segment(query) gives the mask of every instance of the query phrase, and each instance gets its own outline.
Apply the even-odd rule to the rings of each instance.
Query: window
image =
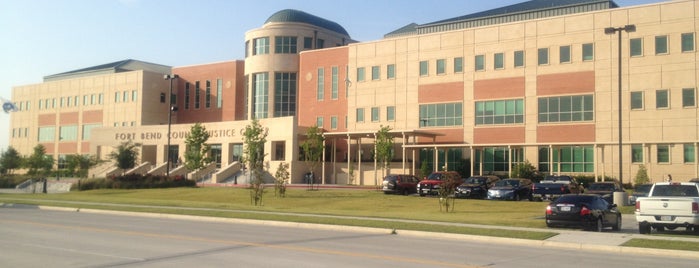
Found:
[[[593,121],[594,106],[593,99],[593,95],[581,95],[577,96],[544,97],[538,99],[538,115],[540,123],[553,122],[566,122],[589,121]]]
[[[38,131],[38,141],[41,142],[50,142],[54,141],[55,131],[55,127],[53,126],[49,126],[45,127],[40,127]]]
[[[271,143],[273,144],[272,148],[274,148],[274,152],[273,154],[274,156],[273,161],[284,161],[285,159],[285,150],[286,146],[285,145],[285,141],[275,141]]]
[[[667,54],[668,52],[668,41],[667,36],[663,35],[665,36],[656,36],[655,39],[655,54]]]
[[[128,92],[129,91],[124,91],[122,94],[122,98],[123,102],[128,102],[129,97]],[[70,103],[70,98],[69,101]]]
[[[138,91],[136,90],[132,90],[131,99],[134,102],[136,102],[138,97]]]
[[[504,53],[495,53],[494,56],[494,68],[497,69],[503,69],[504,67]]]
[[[475,69],[476,71],[480,71],[485,69],[485,59],[484,55],[476,55],[475,58]]]
[[[548,48],[539,48],[538,51],[538,65],[545,65],[549,64],[549,58],[548,60],[549,55],[549,51]]]
[[[245,41],[244,56],[246,59],[249,55],[250,43],[250,41]]]
[[[323,100],[324,98],[324,68],[318,68],[317,73],[317,100]]]
[[[459,73],[463,72],[463,57],[456,57],[458,58],[454,58],[454,73]]]
[[[374,122],[378,122],[380,119],[380,115],[379,108],[377,107],[372,107],[371,110],[371,121]]]
[[[311,37],[304,37],[304,49],[312,49],[313,42],[313,38]]]
[[[429,66],[428,61],[420,61],[419,64],[419,72],[420,76],[427,76],[428,74],[428,68]]]
[[[120,101],[120,96],[119,92],[115,92],[114,97],[114,102],[117,103]],[[61,98],[61,106],[63,106],[63,98]],[[164,103],[164,101],[161,101],[161,103]]]
[[[357,108],[356,111],[356,122],[364,122],[364,109],[362,108]]]
[[[559,49],[559,62],[562,63],[570,63],[571,61],[571,47],[569,46],[561,46]]]
[[[269,73],[254,73],[253,76],[253,102],[252,100],[253,109],[252,111],[254,118],[260,119],[264,118],[268,118],[269,98]]]
[[[463,116],[462,107],[462,103],[442,103],[440,104],[430,104],[420,105],[420,116],[419,118],[421,127],[430,127],[453,126],[458,126],[462,125]]]
[[[631,155],[632,163],[642,163],[643,161],[643,146],[640,144],[633,144],[631,149],[632,149]]]
[[[205,97],[205,108],[207,108],[207,109],[211,107],[211,84],[210,80],[206,80]]]
[[[446,66],[445,59],[438,59],[436,62],[436,72],[438,75],[446,73],[445,72]]]
[[[289,36],[279,36],[275,37],[275,53],[280,54],[293,54],[297,53],[297,37]]]
[[[682,52],[692,52],[696,49],[694,49],[695,44],[694,43],[694,33],[683,33],[681,36],[681,46]]]
[[[554,172],[558,172],[558,167],[560,164],[560,172],[594,172],[594,151],[593,146],[564,146],[553,150],[553,166]]]
[[[291,73],[282,72],[278,73],[275,73],[275,88],[274,117],[292,116],[295,115],[296,110],[297,88],[297,74],[292,72]]]
[[[232,154],[232,161],[242,161],[243,155],[243,150],[244,146],[241,142],[240,144],[232,144],[232,150],[231,148]]]
[[[391,79],[395,78],[395,64],[391,64],[387,65],[387,79]]]
[[[190,84],[188,81],[185,85],[184,108],[186,110],[190,109],[189,108],[190,102]]]
[[[195,109],[199,109],[200,107],[200,83],[199,81],[195,81],[195,100],[194,107]]]
[[[162,92],[160,94],[160,103],[165,103],[166,101],[166,94]]]
[[[486,125],[509,124],[524,123],[524,99],[516,99],[514,100],[479,101],[475,103],[475,125]]]
[[[634,57],[635,56],[642,56],[643,54],[643,45],[642,38],[632,38],[634,39],[630,39],[630,56]]]
[[[695,158],[695,145],[691,143],[688,143],[683,145],[683,155],[684,155],[683,159],[684,163],[693,163],[696,161]]]
[[[656,93],[656,108],[661,109],[665,108],[669,108],[669,94],[668,90],[657,90]]]
[[[643,92],[641,91],[630,92],[631,96],[631,102],[630,100],[632,110],[640,110],[644,108],[643,103]]]
[[[42,104],[43,102],[40,98],[38,101],[38,109],[41,110],[42,108]]]
[[[331,128],[332,130],[336,130],[338,127],[338,120],[337,116],[331,116]]]
[[[693,88],[686,88],[682,89],[682,101],[683,107],[694,107],[696,106],[695,89]]]
[[[525,63],[524,58],[524,51],[520,51],[522,50],[518,51],[515,51],[514,54],[514,67],[523,67]]]
[[[386,120],[389,121],[395,121],[395,106],[388,106],[386,109],[386,116],[387,116]]]
[[[658,144],[657,147],[656,156],[657,154],[657,163],[670,163],[670,150],[669,145],[665,144]]]
[[[101,104],[99,105],[103,104],[103,101],[104,97],[103,93],[99,93],[98,96],[98,104]]]
[[[364,81],[365,79],[365,68],[363,67],[359,67],[361,68],[357,68],[357,81]]]
[[[593,43],[587,43],[582,45],[582,57],[583,61],[589,61],[594,60],[594,47]]]
[[[217,108],[222,108],[222,88],[223,84],[222,79],[217,79],[217,92],[216,96]]]
[[[59,129],[59,141],[76,141],[77,139],[78,133],[78,129],[77,125],[72,125],[74,126],[61,126]]]
[[[372,66],[372,80],[379,80],[380,78],[380,67],[378,66]]]
[[[253,55],[256,55],[269,54],[269,37],[263,37],[261,38],[257,38],[253,40]]]
[[[321,49],[324,48],[324,40],[322,39],[317,39],[316,42],[316,47],[317,49]]]
[[[332,68],[331,66],[331,80],[332,78],[331,85],[331,97],[333,100],[338,99],[339,93],[339,71],[337,66],[333,66]]]
[[[316,124],[318,128],[323,128],[324,119],[321,115],[320,117],[317,117]]]
[[[96,102],[96,98],[95,94],[91,94],[90,99],[90,105],[94,105]],[[47,109],[48,107],[48,101],[47,103]]]

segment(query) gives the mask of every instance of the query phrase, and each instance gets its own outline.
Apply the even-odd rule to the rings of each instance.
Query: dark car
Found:
[[[417,185],[420,181],[418,177],[411,175],[398,174],[394,175],[388,175],[384,178],[383,183],[383,192],[386,194],[401,194],[406,195],[418,192],[417,191]]]
[[[467,198],[471,197],[484,198],[487,196],[487,192],[500,178],[496,176],[472,176],[463,181],[463,183],[456,188],[455,195],[456,198]]]
[[[431,195],[437,195],[442,184],[449,182],[459,182],[459,185],[462,179],[459,173],[454,171],[439,171],[432,173],[418,184],[417,191],[420,196]]]
[[[513,200],[518,201],[524,199],[531,200],[532,196],[531,187],[532,182],[528,179],[519,179],[515,178],[513,179],[505,179],[497,181],[488,191],[486,198],[492,200]]]
[[[567,194],[561,196],[547,206],[545,218],[547,227],[562,226],[568,226],[581,227],[594,230],[601,232],[603,228],[610,227],[616,231],[621,229],[622,216],[616,204],[610,204],[600,196],[595,194]]]
[[[624,191],[620,184],[616,182],[609,181],[607,182],[596,182],[591,184],[586,188],[585,193],[601,195],[608,203],[613,203],[613,196],[614,192],[620,192]]]
[[[636,185],[630,197],[629,196],[629,201],[631,205],[635,205],[636,203],[637,198],[642,197],[647,197],[649,193],[652,186],[652,184],[639,184],[641,185]]]

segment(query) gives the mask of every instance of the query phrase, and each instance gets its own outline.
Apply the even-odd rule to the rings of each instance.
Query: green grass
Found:
[[[676,250],[695,251],[699,251],[699,242],[681,241],[671,240],[667,240],[645,239],[635,238],[628,241],[621,246],[629,247],[650,248]]]

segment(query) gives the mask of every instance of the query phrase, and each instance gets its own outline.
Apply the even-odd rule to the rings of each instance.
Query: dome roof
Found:
[[[302,11],[290,9],[287,9],[276,12],[267,19],[265,23],[276,22],[294,22],[310,24],[316,26],[329,30],[342,34],[349,36],[347,32],[342,26],[335,22],[324,19],[307,13]]]

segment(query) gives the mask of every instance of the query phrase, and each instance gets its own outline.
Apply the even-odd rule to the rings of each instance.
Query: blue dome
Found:
[[[316,26],[329,30],[342,34],[349,36],[347,32],[342,26],[337,23],[306,13],[302,11],[290,9],[286,9],[277,12],[272,15],[266,20],[265,24],[271,22],[294,22],[310,24]]]

